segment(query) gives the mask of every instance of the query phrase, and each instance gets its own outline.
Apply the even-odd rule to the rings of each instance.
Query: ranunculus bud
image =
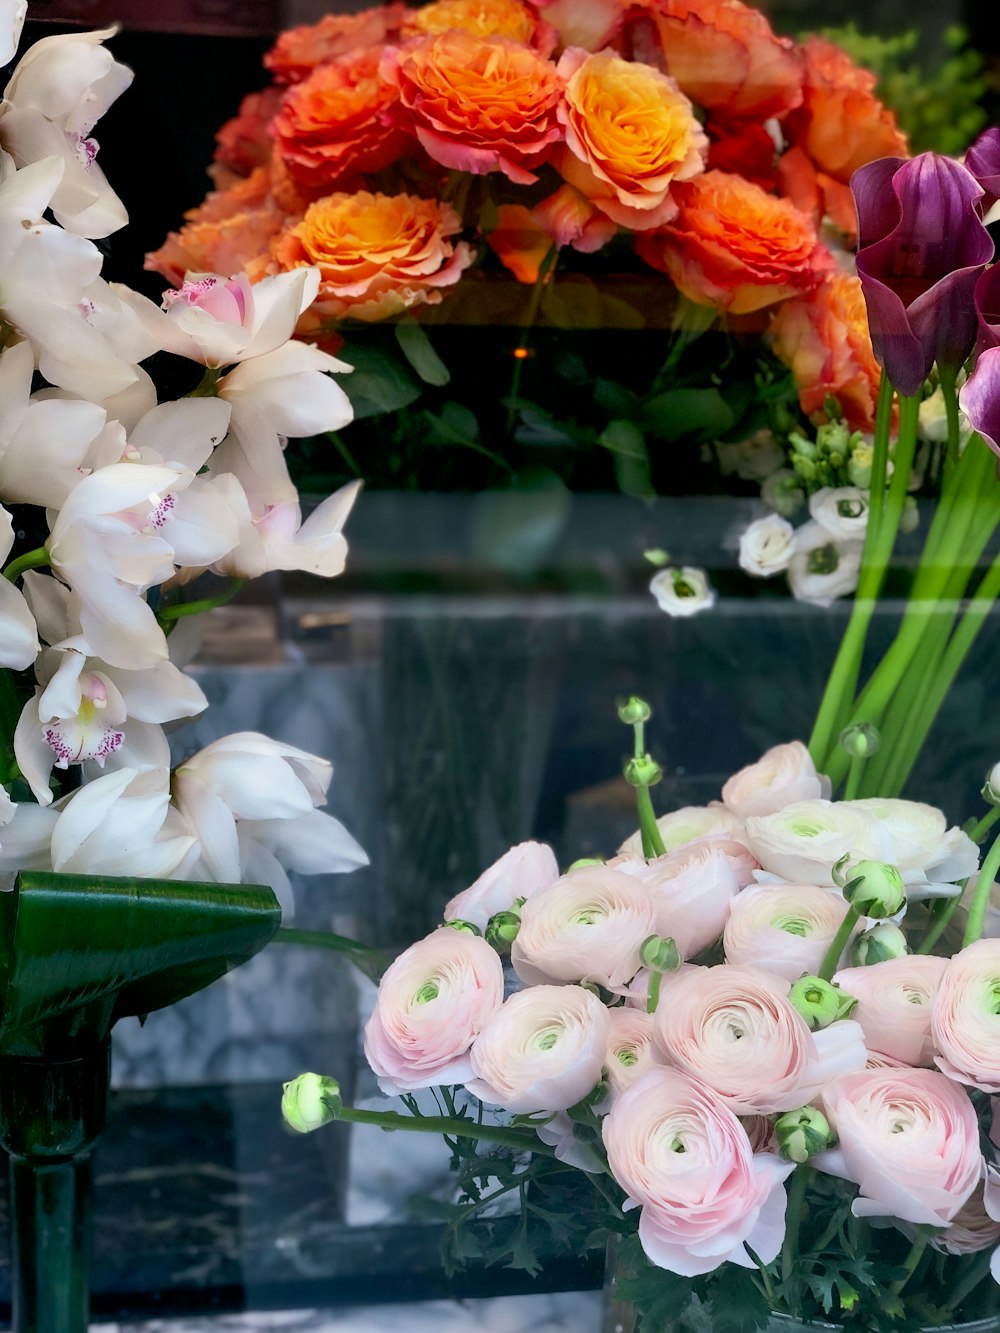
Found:
[[[284,1083],[281,1109],[284,1120],[294,1130],[301,1133],[308,1133],[339,1118],[342,1105],[339,1082],[331,1077],[310,1073],[303,1073],[293,1080]]]
[[[637,696],[631,696],[626,702],[619,707],[618,712],[619,719],[626,725],[634,725],[646,722],[651,716],[651,709],[648,703]]]
[[[460,919],[455,919],[444,923],[445,927],[461,932],[467,933],[478,936],[482,934],[478,926],[472,922]]]
[[[846,728],[840,733],[839,742],[842,749],[852,758],[866,759],[875,754],[880,746],[880,734],[877,727],[870,723],[861,723]]]
[[[781,1156],[800,1165],[830,1146],[835,1137],[825,1116],[815,1106],[805,1106],[799,1109],[787,1112],[778,1117],[773,1124]]]
[[[910,952],[904,933],[900,928],[890,921],[883,921],[859,935],[853,944],[851,951],[853,963],[857,966],[867,966],[905,956]]]
[[[807,975],[794,982],[789,990],[788,999],[813,1031],[827,1027],[832,1023],[847,1016],[856,1003],[854,999],[829,982],[817,976]]]
[[[643,965],[659,972],[674,972],[680,967],[682,960],[673,938],[650,935],[641,946],[640,957]]]
[[[992,805],[1000,805],[1000,762],[991,769],[982,790],[983,799]]]
[[[662,777],[662,767],[647,754],[640,757],[632,758],[624,765],[624,776],[629,783],[634,786],[650,786],[659,782]]]
[[[512,911],[505,911],[497,913],[489,919],[486,927],[485,936],[486,941],[500,953],[508,953],[520,929],[521,919],[519,913]]]
[[[860,915],[881,919],[892,917],[902,909],[906,902],[905,886],[897,868],[885,862],[861,861],[852,866],[849,879],[843,889],[844,896]]]

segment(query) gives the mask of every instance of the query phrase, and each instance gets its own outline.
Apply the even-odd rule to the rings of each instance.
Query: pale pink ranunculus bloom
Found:
[[[824,887],[775,883],[747,887],[733,900],[723,936],[723,942],[727,963],[762,967],[792,982],[805,973],[817,972],[848,910],[848,905],[839,890]]]
[[[711,1272],[726,1261],[749,1267],[753,1264],[743,1244],[749,1245],[765,1264],[777,1257],[783,1239],[786,1196],[782,1183],[795,1167],[772,1154],[753,1154],[748,1136],[736,1116],[709,1088],[675,1069],[651,1069],[618,1098],[603,1123],[603,1136],[612,1175],[629,1195],[625,1207],[640,1206],[639,1238],[648,1260],[658,1266],[687,1277]]]
[[[623,997],[625,1007],[646,1010],[648,1005],[649,970],[643,967],[632,979],[627,986],[616,988],[614,993]],[[692,971],[700,970],[699,965],[683,962],[677,970],[660,974],[659,1006],[666,1003],[670,991],[680,977]]]
[[[889,861],[892,848],[890,839],[873,816],[851,803],[816,798],[794,802],[771,814],[747,817],[747,844],[764,870],[789,882],[822,885],[834,885],[833,867],[845,854],[856,860]]]
[[[787,998],[789,982],[760,968],[725,964],[685,974],[671,988],[668,1004],[656,1010],[653,1039],[665,1060],[711,1087],[736,1114],[770,1114],[797,1108],[812,1100],[829,1079],[864,1067],[866,1055],[860,1027],[849,1020],[840,1020],[814,1034]]]
[[[869,1052],[877,1051],[910,1066],[932,1067],[934,1052],[931,1030],[932,1005],[948,960],[936,956],[913,954],[879,962],[866,966],[841,969],[832,980],[858,1001],[850,1016],[862,1027]]]
[[[745,834],[745,824],[733,815],[721,802],[712,802],[707,805],[683,807],[659,817],[655,822],[666,851],[670,852],[686,843],[714,834],[723,835],[731,839],[741,840]],[[618,852],[631,857],[643,856],[641,832],[636,830],[622,844]]]
[[[610,1026],[607,1009],[591,991],[576,985],[557,986],[540,985],[512,994],[489,1020],[473,1046],[471,1056],[473,1077],[464,1082],[469,1092],[487,1104],[496,1105],[516,1114],[563,1112],[590,1093],[600,1080]]]
[[[937,1049],[936,1064],[949,1078],[994,1093],[1000,1092],[1000,1016],[996,997],[1000,989],[1000,939],[978,939],[948,960],[939,984],[932,1011],[932,1036]]]
[[[656,1066],[657,1058],[653,1042],[653,1015],[637,1008],[627,1006],[609,1009],[610,1031],[604,1068],[611,1098],[617,1097],[638,1080],[647,1070]]]
[[[465,920],[484,930],[490,918],[497,913],[510,910],[518,899],[529,899],[536,891],[559,879],[559,869],[554,853],[548,845],[533,841],[527,841],[513,846],[479,876],[471,886],[451,898],[444,908],[444,921]]]
[[[641,967],[640,953],[643,942],[656,932],[656,904],[647,886],[638,879],[600,864],[574,870],[533,894],[523,905],[519,930],[511,948],[511,962],[522,982],[532,985],[554,981],[595,981],[609,988],[625,985]]]
[[[899,1068],[867,1070],[839,1077],[823,1089],[823,1108],[837,1136],[838,1146],[813,1158],[815,1167],[858,1184],[860,1192],[852,1205],[853,1215],[895,1219],[917,1225],[948,1226],[972,1194],[984,1170],[975,1109],[966,1091],[936,1070]]]
[[[795,802],[829,797],[831,790],[830,778],[818,774],[808,750],[801,741],[793,741],[772,747],[756,762],[743,768],[726,781],[721,794],[724,805],[739,819],[771,814]]]
[[[649,862],[633,859],[617,862],[617,869],[637,879],[647,887],[656,906],[656,934],[673,938],[682,957],[688,958],[717,941],[722,936],[732,902],[740,887],[739,871],[745,863],[739,856],[732,858],[726,850],[732,845],[725,839],[706,837],[687,844]]]
[[[1000,1222],[988,1212],[986,1202],[987,1182],[984,1178],[955,1215],[945,1231],[932,1237],[930,1243],[932,1247],[945,1253],[958,1255],[974,1253],[997,1246],[1000,1241]]]
[[[394,1095],[438,1085],[463,1083],[471,1075],[470,1048],[486,1023],[496,1014],[503,1001],[503,967],[498,954],[480,937],[443,927],[408,948],[394,960],[381,979],[375,1006],[365,1028],[364,1051],[384,1093]]]

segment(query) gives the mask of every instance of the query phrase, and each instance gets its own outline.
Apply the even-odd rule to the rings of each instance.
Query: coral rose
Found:
[[[906,955],[859,967],[845,968],[836,973],[832,980],[858,1001],[850,1015],[863,1029],[869,1051],[888,1056],[908,1066],[930,1067],[933,1062],[933,1044],[931,1034],[932,1006],[947,960],[933,955]]]
[[[375,1007],[365,1029],[365,1053],[383,1091],[389,1096],[446,1083],[460,1083],[472,1074],[468,1051],[488,1020],[499,1011],[503,1000],[503,968],[498,955],[482,938],[443,927],[411,946],[396,958],[381,979]]]
[[[776,36],[762,13],[736,0],[646,0],[659,33],[666,69],[693,101],[712,111],[714,121],[764,120],[783,116],[802,102],[803,63],[799,50],[791,40]]]
[[[917,1225],[946,1226],[959,1212],[979,1183],[983,1167],[976,1113],[968,1094],[938,1072],[922,1069],[887,1069],[865,1070],[836,1078],[823,1093],[823,1108],[838,1138],[838,1148],[815,1156],[813,1166],[858,1184],[860,1193],[851,1206],[854,1215],[890,1218]]]
[[[590,55],[579,49],[569,49],[562,55],[557,69],[566,86],[558,117],[565,130],[566,145],[557,158],[561,175],[615,222],[638,231],[660,226],[675,216],[677,209],[670,192],[674,183],[702,172],[709,140],[693,115],[691,103],[672,80],[650,66],[626,60],[608,51]]]
[[[280,235],[272,245],[271,269],[279,271],[314,265],[320,269],[321,283],[316,303],[299,326],[300,335],[318,331],[345,315],[368,321],[384,319],[420,303],[438,303],[472,261],[473,254],[468,244],[452,240],[461,230],[461,221],[450,205],[406,195],[389,196],[361,191],[353,194],[335,193],[313,203],[300,222]]]
[[[712,1091],[674,1069],[651,1070],[618,1098],[601,1126],[611,1174],[629,1196],[628,1204],[642,1206],[638,1231],[643,1250],[653,1264],[686,1277],[711,1272],[726,1261],[750,1267],[745,1242],[765,1265],[777,1256],[783,1239],[786,1196],[782,1183],[795,1166],[771,1154],[754,1154],[741,1122]]]
[[[750,313],[800,293],[813,291],[832,268],[832,262],[809,219],[788,201],[774,197],[739,176],[711,170],[694,179],[675,185],[674,196],[680,208],[676,219],[663,229],[637,235],[636,250],[645,261],[668,274],[683,294],[695,302],[739,314]]]
[[[241,102],[236,116],[225,122],[216,134],[216,147],[213,157],[214,162],[240,176],[248,176],[256,167],[267,164],[271,158],[273,145],[269,132],[269,127],[281,104],[283,90],[273,87],[246,95]]]
[[[938,1052],[936,1063],[949,1078],[995,1093],[1000,1092],[1000,939],[983,938],[967,946],[949,960],[940,981],[932,1012],[932,1033]]]
[[[477,37],[501,36],[539,50],[545,55],[551,54],[558,42],[558,34],[552,26],[540,18],[533,7],[519,0],[436,0],[408,12],[402,26],[403,38],[438,34],[454,29],[460,29]]]
[[[379,46],[397,36],[404,13],[403,4],[391,4],[367,9],[355,14],[327,14],[315,24],[300,26],[284,31],[263,58],[264,66],[270,70],[278,83],[296,83],[307,77],[317,65],[328,62],[352,51]]]
[[[563,134],[556,115],[562,86],[554,65],[531,48],[502,37],[479,38],[460,30],[451,30],[384,51],[382,69],[384,76],[399,87],[400,100],[391,113],[395,122],[415,136],[432,159],[451,169],[481,174],[499,170],[518,185],[535,182],[534,169],[543,163]]]
[[[443,915],[445,921],[465,920],[484,930],[490,918],[497,913],[512,910],[518,900],[525,900],[538,890],[559,879],[558,864],[551,848],[546,844],[529,841],[512,847],[478,877],[471,886],[453,897],[446,905]]]
[[[758,761],[741,769],[724,783],[721,794],[724,805],[739,819],[774,813],[795,801],[829,797],[831,789],[830,780],[818,774],[808,750],[802,742],[794,741],[770,748]]]
[[[817,423],[825,420],[824,402],[828,396],[834,397],[852,430],[873,431],[881,371],[872,349],[866,307],[858,277],[844,273],[833,275],[808,297],[794,298],[783,303],[776,311],[770,327],[773,352],[793,371],[803,412]]]
[[[486,237],[488,244],[504,265],[521,282],[532,284],[537,281],[543,264],[554,246],[561,248],[568,245],[582,253],[592,253],[602,248],[617,232],[617,225],[571,185],[565,184],[531,210],[520,204],[501,204],[497,210],[497,225]]]
[[[389,166],[404,151],[409,137],[386,123],[385,113],[396,100],[396,88],[379,76],[380,50],[371,49],[354,52],[317,67],[310,76],[287,91],[273,124],[275,149],[293,180],[316,198],[350,175],[376,172]]]
[[[848,54],[834,44],[818,36],[810,36],[803,46],[806,59],[802,105],[783,122],[784,135],[790,144],[801,148],[818,169],[836,181],[846,184],[857,168],[881,157],[905,157],[908,153],[907,137],[898,129],[893,113],[873,94],[877,76],[855,64]]]

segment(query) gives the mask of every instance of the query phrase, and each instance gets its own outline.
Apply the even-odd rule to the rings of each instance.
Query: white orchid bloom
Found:
[[[27,0],[0,0],[0,65],[6,65],[11,61],[16,53],[20,39],[27,8]]]
[[[9,579],[0,575],[0,667],[22,670],[30,666],[39,652],[39,642],[35,621],[22,594]],[[14,533],[11,515],[0,505],[0,568],[6,563],[14,542]]]
[[[277,436],[299,438],[341,429],[353,419],[353,408],[344,390],[328,376],[332,373],[348,373],[353,367],[311,345],[296,341],[288,341],[272,351],[241,362],[218,383],[218,394],[232,408],[231,429],[241,437],[267,432]]]
[[[138,318],[157,347],[212,368],[220,368],[273,352],[290,339],[300,316],[312,303],[318,291],[319,269],[304,267],[261,280],[252,286],[244,273],[228,278],[213,274],[190,274],[180,289],[166,292],[163,309],[139,294],[113,284],[113,290]]]
[[[42,219],[65,173],[62,159],[50,156],[18,170],[8,154],[0,152],[0,314],[32,345],[38,369],[50,383],[70,390],[87,399],[101,399],[126,389],[136,378],[135,370],[91,320],[95,307],[87,291],[100,282],[101,254],[92,243]]]
[[[64,173],[50,205],[57,220],[65,229],[88,238],[104,238],[127,223],[127,212],[96,163],[98,145],[89,135],[95,123],[132,81],[133,72],[117,62],[102,43],[117,32],[114,27],[99,31],[50,36],[32,43],[12,73],[0,105],[0,142],[20,167],[53,155],[64,162]]]
[[[233,577],[254,578],[270,570],[298,570],[329,578],[344,571],[348,547],[343,528],[362,484],[358,481],[349,483],[327,498],[303,521],[298,499],[253,504],[244,489],[231,501],[240,525],[238,542],[225,556],[211,565],[214,572]]]

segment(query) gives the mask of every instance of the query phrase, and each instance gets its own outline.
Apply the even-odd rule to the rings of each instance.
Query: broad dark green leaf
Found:
[[[41,872],[21,872],[11,893],[0,895],[0,1052],[56,1057],[79,1039],[101,1041],[118,1018],[149,1013],[194,993],[253,956],[270,940],[280,924],[280,910],[272,891],[265,887],[81,876]]]
[[[610,421],[598,439],[598,443],[609,449],[614,455],[616,478],[622,493],[635,497],[648,497],[655,494],[651,479],[650,464],[645,438],[641,430],[632,421],[620,419]]]
[[[343,350],[343,360],[354,367],[353,372],[338,380],[351,402],[356,420],[399,410],[413,403],[421,395],[421,386],[397,359],[378,349],[357,342],[347,344]]]
[[[448,384],[450,378],[450,372],[432,346],[427,334],[421,325],[413,319],[400,321],[395,327],[396,339],[409,364],[423,382],[438,387]]]
[[[736,415],[719,390],[712,388],[704,389],[682,388],[667,391],[648,400],[645,405],[645,416],[650,426],[663,439],[672,440],[693,432],[712,437],[723,437],[735,421]]]

